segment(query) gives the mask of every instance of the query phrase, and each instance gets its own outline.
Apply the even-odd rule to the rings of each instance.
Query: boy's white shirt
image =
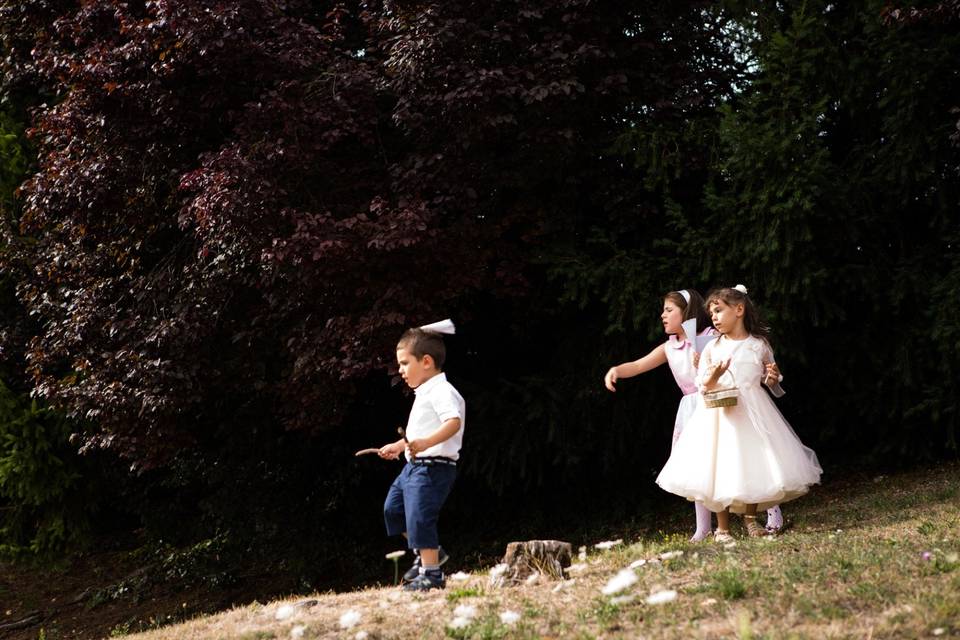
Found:
[[[452,418],[460,418],[460,426],[456,433],[445,441],[418,453],[417,457],[442,456],[456,461],[459,457],[465,424],[465,400],[447,379],[445,373],[440,372],[418,386],[415,390],[415,399],[409,415],[406,431],[407,440],[413,440],[428,437],[437,431],[443,423]],[[412,459],[408,452],[407,459]]]

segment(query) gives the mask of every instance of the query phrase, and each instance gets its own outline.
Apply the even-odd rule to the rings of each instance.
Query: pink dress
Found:
[[[687,422],[693,414],[697,406],[698,390],[696,381],[697,369],[693,363],[694,345],[689,339],[681,341],[674,335],[670,335],[664,346],[668,365],[678,386],[684,395],[681,400],[676,415],[672,441],[675,446]],[[698,335],[714,335],[718,332],[712,327],[708,327]]]

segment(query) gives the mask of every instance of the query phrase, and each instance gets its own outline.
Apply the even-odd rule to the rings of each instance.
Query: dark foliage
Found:
[[[656,342],[659,295],[678,287],[747,282],[766,313],[791,390],[784,410],[825,459],[842,455],[887,464],[956,452],[956,372],[960,327],[952,313],[960,286],[956,128],[958,40],[944,2],[906,14],[881,2],[593,2],[586,0],[490,2],[111,2],[0,2],[4,95],[27,105],[36,165],[5,225],[1,263],[23,312],[4,317],[3,358],[35,394],[76,419],[75,443],[85,451],[105,449],[129,463],[128,504],[158,537],[184,542],[206,536],[264,546],[361,530],[379,539],[378,501],[389,471],[355,465],[351,450],[387,441],[409,402],[388,383],[396,337],[406,327],[452,315],[463,331],[449,343],[451,375],[471,406],[463,478],[451,516],[467,523],[505,490],[528,492],[513,508],[560,501],[593,506],[647,484],[666,455],[676,396],[665,371],[630,382],[612,399],[599,384],[605,367],[646,352]]]
[[[883,2],[848,3],[807,2],[759,11],[755,23],[760,73],[748,90],[727,108],[721,132],[722,159],[707,201],[716,214],[702,252],[710,256],[709,271],[730,280],[740,277],[754,284],[776,330],[782,355],[804,366],[795,384],[800,396],[817,399],[796,408],[798,423],[816,425],[824,451],[857,451],[860,458],[896,465],[957,451],[956,341],[930,337],[955,335],[957,322],[947,310],[959,302],[955,286],[958,242],[955,208],[960,199],[960,149],[951,143],[960,86],[955,72],[960,33],[946,25],[889,26],[883,23]]]

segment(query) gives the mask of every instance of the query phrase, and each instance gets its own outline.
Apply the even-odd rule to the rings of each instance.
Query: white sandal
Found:
[[[729,532],[729,530],[724,530],[718,529],[713,533],[714,541],[718,543],[725,543],[730,542],[734,540],[732,536]]]

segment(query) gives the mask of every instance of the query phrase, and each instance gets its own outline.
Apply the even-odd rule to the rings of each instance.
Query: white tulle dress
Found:
[[[738,405],[732,407],[706,408],[701,394],[697,394],[696,409],[685,425],[656,481],[666,491],[703,503],[709,509],[716,512],[728,508],[734,512],[743,513],[747,504],[757,504],[760,511],[804,495],[810,486],[819,482],[822,471],[815,453],[801,442],[761,385],[764,365],[774,361],[772,352],[766,341],[752,336],[738,341],[722,336],[709,344],[701,355],[698,382],[704,378],[707,368],[713,363],[731,359],[729,372],[739,389]],[[724,375],[721,386],[731,381]]]

